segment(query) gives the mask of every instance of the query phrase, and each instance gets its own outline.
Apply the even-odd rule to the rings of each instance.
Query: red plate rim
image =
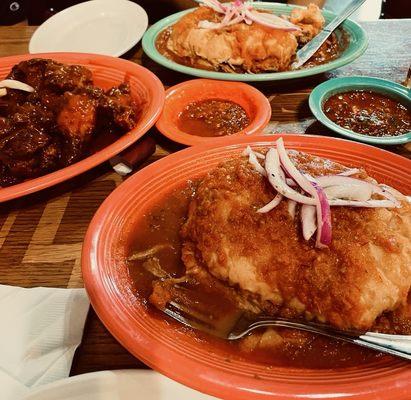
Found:
[[[132,317],[130,309],[123,303],[117,288],[110,286],[112,277],[103,270],[103,263],[110,263],[109,243],[123,240],[106,231],[116,225],[122,225],[121,217],[131,193],[148,188],[147,182],[154,179],[161,169],[165,174],[172,168],[176,168],[186,160],[195,158],[199,164],[208,162],[203,158],[207,154],[216,154],[220,151],[238,151],[246,145],[268,145],[275,139],[282,136],[289,147],[311,147],[314,154],[316,149],[334,152],[337,158],[342,149],[354,157],[351,165],[361,165],[361,157],[371,160],[380,159],[381,168],[388,168],[398,165],[403,190],[411,194],[411,181],[407,173],[411,168],[411,160],[368,145],[335,138],[304,135],[285,134],[281,135],[225,138],[217,143],[197,146],[180,151],[154,163],[138,172],[117,188],[103,203],[96,213],[86,233],[82,255],[82,270],[84,282],[92,304],[97,314],[104,324],[117,340],[133,354],[154,369],[179,382],[205,393],[226,399],[262,399],[333,398],[371,400],[371,399],[408,400],[411,387],[411,366],[403,361],[383,358],[379,361],[362,366],[336,370],[322,370],[320,376],[317,370],[305,370],[303,380],[296,379],[302,370],[293,368],[273,368],[276,372],[275,379],[267,379],[251,375],[249,371],[236,375],[230,372],[230,367],[216,367],[198,358],[189,357],[189,349],[179,350],[178,344],[181,344],[181,332],[176,334],[176,338],[165,344],[164,335],[160,330],[149,332],[147,327],[138,330],[130,321]],[[177,331],[163,323],[162,328],[171,332]],[[144,308],[137,302],[134,306],[138,308],[138,312],[144,312]],[[207,353],[214,355],[211,346]],[[145,315],[146,320],[151,318]]]
[[[42,176],[5,188],[0,188],[0,203],[27,195],[55,185],[78,175],[89,170],[106,161],[124,150],[144,135],[155,123],[159,117],[164,103],[165,93],[164,87],[159,78],[147,69],[137,64],[127,60],[108,56],[84,53],[57,52],[49,53],[27,54],[0,58],[0,67],[3,65],[13,65],[22,61],[33,58],[50,58],[61,62],[94,66],[101,68],[105,67],[124,72],[131,75],[135,75],[139,77],[142,84],[150,93],[149,103],[144,114],[140,119],[136,127],[105,148],[74,164]]]

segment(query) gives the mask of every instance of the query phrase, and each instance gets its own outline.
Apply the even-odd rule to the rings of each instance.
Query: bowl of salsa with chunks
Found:
[[[315,88],[309,97],[309,105],[315,117],[323,124],[334,131],[349,138],[373,144],[388,145],[401,144],[411,142],[411,90],[406,87],[391,81],[369,77],[347,77],[333,79],[323,83]]]
[[[156,126],[161,133],[173,141],[186,145],[192,145],[213,142],[227,136],[238,135],[253,135],[261,133],[271,118],[271,106],[265,95],[255,88],[247,84],[239,82],[226,82],[204,79],[195,79],[181,83],[170,88],[166,92],[166,97],[164,107]]]

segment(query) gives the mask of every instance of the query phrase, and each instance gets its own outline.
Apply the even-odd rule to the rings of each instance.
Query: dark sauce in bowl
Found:
[[[234,134],[246,128],[250,123],[249,117],[243,107],[236,103],[228,100],[214,99],[206,99],[188,104],[180,114],[178,120],[178,125],[179,129],[189,134],[204,137],[216,137]]]
[[[376,92],[365,90],[356,90],[333,95],[323,104],[323,110],[326,116],[336,124],[353,132],[370,136],[379,137],[398,136],[407,133],[411,131],[411,113],[410,108],[396,100],[385,95]]]

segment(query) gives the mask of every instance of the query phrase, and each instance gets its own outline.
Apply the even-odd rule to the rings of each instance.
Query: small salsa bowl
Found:
[[[269,102],[263,93],[251,86],[245,83],[221,81],[202,79],[193,79],[195,80],[186,81],[170,88],[166,92],[166,98],[162,114],[156,124],[157,129],[168,138],[176,142],[186,145],[194,145],[216,141],[228,136],[214,137],[205,137],[193,135],[183,131],[178,127],[178,122],[181,112],[191,103],[209,99],[215,99],[231,101],[241,106],[245,111],[251,123],[242,130],[230,135],[231,136],[260,134],[269,121],[271,116],[271,107]]]
[[[388,80],[373,77],[355,76],[353,77],[346,77],[331,79],[317,86],[311,93],[309,99],[309,107],[316,118],[324,125],[336,132],[342,135],[355,140],[367,143],[379,145],[395,145],[407,143],[411,141],[411,131],[398,136],[376,137],[357,133],[342,127],[335,123],[327,117],[323,110],[324,103],[333,95],[354,90],[368,90],[385,95],[396,100],[411,108],[411,90],[402,85]]]

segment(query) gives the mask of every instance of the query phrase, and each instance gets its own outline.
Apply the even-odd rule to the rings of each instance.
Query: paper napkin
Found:
[[[17,400],[31,388],[68,377],[74,353],[80,343],[89,306],[89,302],[85,289],[68,289],[40,288],[26,289],[12,286],[0,285],[0,383],[2,400]]]

